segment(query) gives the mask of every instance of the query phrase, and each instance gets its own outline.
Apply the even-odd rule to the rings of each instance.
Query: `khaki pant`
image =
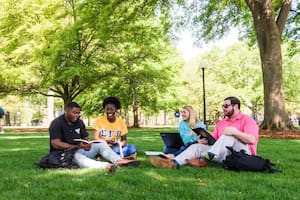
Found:
[[[107,144],[108,143],[92,143],[91,149],[88,151],[83,150],[85,149],[81,149],[77,150],[74,156],[73,162],[82,168],[98,168],[103,169],[107,167],[108,162],[96,161],[95,158],[97,155],[101,155],[104,159],[112,163],[116,162],[116,161],[121,159],[121,157],[114,152],[112,150]]]
[[[217,163],[222,163],[223,160],[225,160],[226,156],[230,153],[226,146],[232,147],[235,151],[239,151],[243,149],[247,154],[251,154],[250,151],[249,146],[246,144],[241,142],[240,140],[233,136],[222,135],[215,143],[214,145],[208,146],[210,145],[198,144],[194,144],[189,147],[184,151],[177,156],[176,155],[175,159],[179,165],[185,165],[186,163],[185,159],[192,159],[201,157],[204,154],[208,152],[215,154],[215,155],[212,161],[219,162]]]

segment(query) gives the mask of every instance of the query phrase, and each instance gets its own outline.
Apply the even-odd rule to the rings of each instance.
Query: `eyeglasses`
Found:
[[[222,105],[222,108],[226,109],[227,108],[230,106],[233,106],[233,104],[226,104]]]

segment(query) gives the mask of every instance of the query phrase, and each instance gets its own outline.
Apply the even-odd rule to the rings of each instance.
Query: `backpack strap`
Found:
[[[226,147],[231,153],[232,155],[233,151],[234,151],[232,147],[226,146]]]

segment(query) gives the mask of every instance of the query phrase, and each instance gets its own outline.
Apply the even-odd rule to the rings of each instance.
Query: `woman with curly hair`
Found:
[[[136,146],[132,144],[128,144],[126,136],[128,132],[127,126],[124,121],[120,118],[116,116],[116,115],[121,107],[121,104],[118,98],[114,97],[108,97],[103,100],[102,106],[105,111],[105,115],[97,118],[93,124],[94,134],[94,140],[105,140],[112,149],[112,150],[118,154],[122,157],[132,159],[136,159]]]

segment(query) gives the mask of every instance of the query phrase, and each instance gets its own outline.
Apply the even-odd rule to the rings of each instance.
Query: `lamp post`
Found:
[[[206,106],[205,91],[205,63],[202,63],[201,65],[202,73],[203,89],[203,122],[207,128],[206,117]]]

